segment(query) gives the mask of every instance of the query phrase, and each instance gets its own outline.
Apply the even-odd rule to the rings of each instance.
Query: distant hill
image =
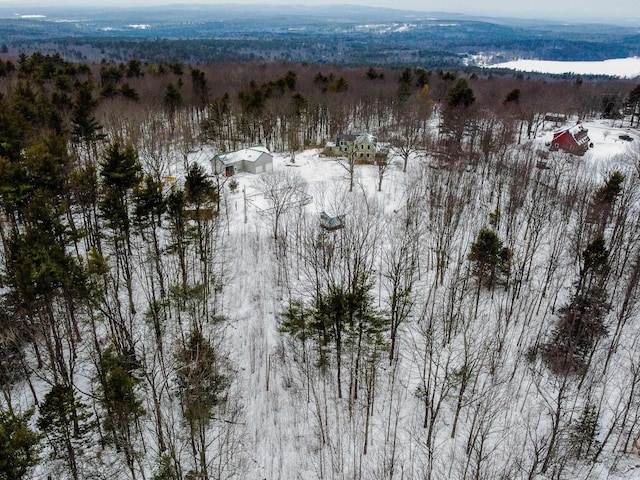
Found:
[[[498,62],[521,58],[552,60],[602,60],[640,55],[640,36],[638,29],[606,24],[583,24],[567,25],[556,22],[501,18],[476,17],[447,13],[406,11],[394,9],[345,6],[186,5],[151,8],[32,8],[0,7],[0,43],[6,53],[57,52],[68,58],[92,61],[106,59],[124,60],[134,57],[149,60],[201,62],[223,60],[274,60],[305,61],[313,63],[417,65],[429,68],[474,65],[478,58]]]

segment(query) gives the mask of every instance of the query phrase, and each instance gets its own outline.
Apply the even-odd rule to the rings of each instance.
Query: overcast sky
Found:
[[[499,16],[529,18],[549,18],[571,20],[609,21],[615,19],[621,22],[640,25],[640,3],[636,0],[610,0],[606,2],[599,0],[562,1],[554,0],[429,0],[357,0],[351,1],[319,0],[241,0],[237,1],[175,0],[14,0],[0,0],[0,6],[14,6],[19,14],[42,5],[61,7],[62,6],[113,6],[120,7],[165,5],[172,4],[258,3],[265,4],[303,4],[307,5],[348,3],[371,6],[426,11],[439,11],[477,15]]]

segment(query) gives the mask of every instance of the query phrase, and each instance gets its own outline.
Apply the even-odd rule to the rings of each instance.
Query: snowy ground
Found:
[[[602,75],[615,76],[625,78],[633,78],[640,77],[640,57],[631,57],[622,59],[613,59],[601,61],[593,61],[571,62],[539,60],[517,60],[491,65],[486,68],[504,68],[527,72],[534,72],[556,74],[561,74],[566,73],[580,75]]]
[[[399,333],[398,360],[391,365],[386,357],[377,366],[375,398],[368,417],[362,396],[352,403],[346,397],[338,398],[333,364],[325,373],[310,362],[301,363],[286,335],[278,331],[280,317],[292,297],[305,294],[305,277],[292,231],[285,249],[286,260],[277,259],[270,205],[257,186],[261,176],[241,172],[234,177],[239,187],[232,193],[225,181],[220,249],[214,253],[215,263],[224,258],[225,274],[219,313],[227,319],[217,339],[229,355],[235,374],[233,391],[242,414],[229,422],[230,474],[219,478],[282,480],[332,479],[337,480],[424,479],[428,470],[434,479],[547,479],[551,476],[528,476],[533,458],[544,453],[557,383],[542,364],[529,365],[522,361],[526,351],[555,318],[551,299],[565,300],[576,267],[570,260],[560,266],[546,297],[540,294],[541,280],[553,235],[560,235],[560,247],[569,250],[571,228],[560,224],[544,224],[531,276],[517,302],[510,304],[510,292],[502,291],[481,296],[475,320],[445,343],[439,326],[426,336],[418,310]],[[356,165],[354,192],[348,193],[348,172],[335,160],[315,149],[297,153],[294,164],[287,154],[274,154],[274,172],[298,174],[305,182],[312,200],[302,210],[316,236],[320,211],[333,215],[344,214],[350,224],[373,219],[380,222],[373,279],[378,308],[385,308],[383,281],[383,257],[407,239],[396,233],[407,204],[406,188],[412,176],[425,175],[423,197],[429,197],[434,182],[444,179],[453,183],[439,200],[419,204],[426,209],[446,211],[437,201],[459,201],[460,223],[453,235],[450,266],[441,284],[433,284],[433,250],[436,225],[428,224],[420,241],[422,277],[416,281],[416,300],[431,318],[449,316],[449,302],[460,302],[455,314],[471,319],[472,286],[457,290],[458,282],[466,282],[469,244],[495,207],[496,197],[503,195],[506,210],[514,175],[501,176],[497,169],[485,178],[479,170],[454,171],[416,166],[431,162],[423,152],[410,157],[408,173],[402,173],[402,159],[396,157],[383,178],[382,191],[378,192],[378,168],[373,165]],[[596,185],[614,169],[635,169],[640,135],[613,121],[585,121],[593,147],[582,157],[551,154],[548,171],[534,171],[531,177],[591,178]],[[640,478],[637,456],[607,453],[595,464],[584,463],[558,474],[560,480],[618,480]],[[604,430],[628,388],[626,378],[633,367],[621,359],[617,372],[594,386],[591,395],[605,399],[601,421]],[[537,213],[558,220],[558,203],[545,209],[529,191],[511,228],[516,261],[522,261],[528,240],[527,219]],[[454,379],[460,373],[462,362],[470,363],[475,379],[465,395],[455,438],[451,430],[458,396]],[[426,447],[425,403],[419,394],[427,375],[435,396],[429,406],[442,405],[434,423],[433,444]],[[148,479],[156,469],[152,420],[155,407],[147,397],[144,470]],[[582,397],[568,395],[564,409],[567,425],[581,406]],[[548,125],[534,140],[536,150],[544,150],[556,127]],[[212,151],[205,148],[188,156],[207,170]],[[185,171],[179,154],[167,172],[179,182]],[[184,468],[192,468],[187,439],[181,437]],[[481,439],[486,451],[467,453],[467,441]],[[426,343],[430,341],[438,347],[433,358],[426,359]],[[217,438],[211,440],[210,458],[217,456]],[[175,432],[182,424],[179,410],[175,410]],[[366,420],[370,421],[368,441],[363,440]],[[507,311],[514,314],[510,325],[503,324]],[[290,270],[285,280],[281,267],[288,262]],[[631,135],[633,142],[619,140],[621,134]],[[500,343],[497,365],[490,365]],[[108,473],[117,469],[116,455]],[[513,161],[521,152],[514,147]],[[87,385],[94,375],[87,371]],[[454,277],[457,270],[465,279]]]
[[[309,186],[309,193],[325,192],[340,182],[348,183],[348,174],[334,158],[323,156],[320,148],[296,153],[295,163],[291,163],[290,154],[274,153],[274,171],[294,171],[302,177]],[[592,120],[581,123],[587,130],[593,146],[582,158],[585,162],[601,164],[621,155],[636,147],[640,148],[640,131],[620,125],[620,121],[604,120]],[[246,192],[249,199],[249,218],[257,208],[267,208],[268,204],[255,188],[256,175],[240,173],[234,177],[239,184],[236,194],[230,194],[228,198],[232,210],[238,212],[234,222],[242,218],[242,189],[246,187]],[[393,204],[402,200],[402,158],[396,157],[385,174],[383,182],[383,191],[375,194],[385,203]],[[377,168],[373,165],[360,165],[356,167],[357,187],[371,193],[377,189]],[[554,132],[573,125],[573,120],[557,127],[549,125],[539,133],[535,141],[541,151],[546,149],[544,144],[551,141]],[[318,213],[328,208],[316,194],[314,203],[308,208]],[[425,162],[424,156],[419,154],[410,161],[414,162]],[[633,138],[631,142],[620,139],[618,136],[627,134]],[[262,223],[260,216],[255,216],[252,220],[257,225]],[[199,153],[196,158],[203,159]],[[341,213],[327,211],[331,214]]]
[[[607,120],[592,120],[583,122],[583,126],[587,129],[590,140],[593,145],[584,156],[585,160],[590,161],[601,162],[626,153],[631,149],[637,148],[640,143],[640,134],[637,129],[632,129],[621,125],[619,121]],[[537,137],[545,143],[550,142],[553,137],[553,132],[572,125],[574,122],[568,122],[563,126],[556,128],[549,127]],[[630,141],[619,139],[620,135],[628,135],[634,140]]]
[[[241,391],[248,434],[245,446],[249,461],[247,478],[273,479],[350,478],[347,473],[357,471],[354,463],[363,462],[354,449],[352,458],[332,458],[328,460],[323,456],[346,455],[336,444],[325,454],[317,442],[317,419],[313,401],[305,400],[298,372],[287,370],[290,366],[279,363],[279,350],[282,346],[282,335],[277,331],[278,315],[286,306],[285,292],[279,289],[271,245],[269,219],[259,213],[269,205],[256,189],[255,182],[258,176],[242,173],[234,177],[239,183],[238,190],[225,196],[230,220],[229,227],[230,243],[235,245],[234,280],[227,292],[224,311],[231,315],[233,354],[239,373],[237,380]],[[296,155],[295,165],[285,154],[275,154],[274,171],[294,171],[306,180],[313,202],[305,208],[310,215],[325,210],[330,214],[344,213],[335,210],[340,207],[331,201],[331,190],[347,186],[346,172],[335,160],[322,156],[319,150],[307,150]],[[379,407],[382,418],[373,419],[371,444],[387,443],[385,421],[391,421],[393,410],[400,425],[398,458],[404,458],[406,473],[398,473],[398,478],[414,478],[408,465],[416,466],[423,460],[414,457],[420,433],[413,432],[411,425],[420,425],[419,414],[406,408],[416,402],[406,384],[400,391],[401,398],[393,398],[392,390],[380,392],[381,402],[391,401],[390,405]],[[584,122],[594,146],[584,157],[574,161],[583,165],[579,168],[601,174],[610,170],[619,157],[640,142],[639,134],[607,121]],[[382,192],[377,192],[377,170],[375,166],[358,166],[356,188],[364,191],[387,209],[396,209],[403,200],[404,175],[401,171],[401,159],[385,175]],[[615,474],[605,467],[576,473],[576,478],[606,478],[619,480],[640,477],[632,462],[621,461]],[[375,473],[388,451],[371,447],[376,454],[365,459],[359,470],[369,473],[364,478],[378,478]],[[334,425],[335,432],[344,435],[345,446],[363,429],[362,424],[353,424],[344,419],[344,426]],[[335,392],[328,392],[333,401],[322,403],[340,424],[340,416],[345,414],[335,396]],[[321,471],[328,465],[345,461],[344,477]],[[542,149],[553,133],[551,128],[539,135],[536,141]],[[517,415],[506,423],[504,428],[518,428],[521,421]],[[634,138],[633,142],[622,141],[617,137],[625,132]],[[453,454],[452,447],[442,447],[441,455]],[[455,469],[446,474],[461,479],[461,472]],[[425,162],[424,157],[417,156],[410,162]],[[243,189],[247,196],[245,222],[245,205]],[[504,445],[495,452],[504,452]],[[403,382],[415,382],[404,377]]]

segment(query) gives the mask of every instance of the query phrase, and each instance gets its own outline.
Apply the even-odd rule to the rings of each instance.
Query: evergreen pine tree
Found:
[[[495,232],[489,228],[485,228],[480,230],[474,243],[472,244],[468,259],[473,262],[473,273],[477,278],[480,285],[490,289],[499,284],[506,284],[509,276],[510,270],[512,253],[510,249],[503,247],[503,243]]]
[[[90,416],[85,405],[77,399],[73,387],[60,384],[55,384],[45,396],[39,410],[40,414],[37,423],[38,428],[45,434],[52,449],[52,458],[64,460],[74,480],[82,478],[78,462],[78,455],[81,451],[91,426],[89,422]]]
[[[28,476],[33,467],[37,465],[39,458],[38,454],[39,446],[40,436],[29,427],[29,422],[34,410],[30,410],[17,414],[12,411],[1,410],[0,415],[0,480],[19,480],[30,477]]]

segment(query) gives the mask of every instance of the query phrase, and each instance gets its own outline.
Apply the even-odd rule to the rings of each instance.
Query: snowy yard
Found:
[[[577,268],[568,242],[575,224],[571,216],[564,226],[555,212],[540,208],[538,199],[527,198],[512,223],[506,223],[506,203],[500,231],[507,235],[515,252],[515,264],[530,271],[518,294],[511,290],[480,294],[478,312],[472,313],[476,287],[466,279],[468,249],[478,229],[486,223],[497,202],[497,184],[514,181],[494,170],[482,180],[477,172],[445,173],[429,168],[429,161],[420,155],[410,159],[410,172],[401,174],[401,158],[385,175],[382,192],[377,192],[377,167],[364,165],[356,168],[356,189],[348,194],[346,172],[334,159],[321,156],[319,149],[298,153],[294,165],[286,155],[276,154],[273,172],[300,175],[314,201],[299,212],[287,212],[286,239],[274,245],[271,217],[258,212],[270,204],[257,190],[257,175],[238,174],[239,190],[225,195],[229,241],[233,249],[233,279],[225,289],[224,314],[229,316],[229,350],[238,369],[237,387],[241,394],[246,433],[242,446],[248,462],[246,478],[290,479],[329,478],[523,478],[542,453],[557,412],[562,425],[556,425],[565,437],[581,411],[585,397],[598,404],[601,436],[620,416],[620,403],[629,389],[625,373],[610,367],[602,379],[595,361],[588,379],[593,385],[586,390],[572,381],[564,382],[550,374],[541,362],[525,360],[529,349],[543,338],[555,321],[554,309],[567,300]],[[309,298],[309,279],[302,266],[304,234],[296,231],[300,217],[315,234],[320,211],[346,215],[346,229],[333,235],[348,235],[354,224],[378,221],[383,224],[371,255],[374,305],[388,309],[387,285],[383,271],[393,246],[406,241],[396,222],[405,215],[408,187],[416,182],[428,189],[437,181],[451,185],[448,195],[460,194],[460,225],[451,225],[450,260],[439,283],[435,283],[433,248],[438,227],[427,220],[418,240],[422,264],[413,289],[412,313],[400,327],[397,360],[379,359],[375,367],[375,398],[371,405],[363,398],[338,397],[333,369],[325,373],[300,357],[300,346],[278,330],[282,315],[292,298]],[[634,174],[630,159],[639,137],[635,131],[633,143],[617,139],[628,130],[599,121],[585,123],[594,146],[582,159],[559,155],[548,174],[571,184],[576,177],[596,186],[614,169],[623,169],[630,177]],[[606,448],[595,464],[577,462],[556,473],[562,478],[617,479],[640,478],[634,455],[624,456],[615,448]],[[524,220],[535,214],[550,216],[535,234],[537,246],[530,246],[531,227]],[[546,264],[554,249],[561,250],[562,261],[550,275]],[[430,323],[436,318],[459,317],[454,327]],[[629,339],[639,334],[637,321],[627,324]],[[620,279],[612,280],[612,292],[626,285],[623,272]],[[564,458],[569,449],[558,439],[558,458]],[[536,138],[537,148],[543,148],[550,131]],[[245,222],[243,189],[249,197]],[[621,339],[620,354],[627,352],[627,342]],[[605,344],[595,352],[597,357],[606,352]]]

